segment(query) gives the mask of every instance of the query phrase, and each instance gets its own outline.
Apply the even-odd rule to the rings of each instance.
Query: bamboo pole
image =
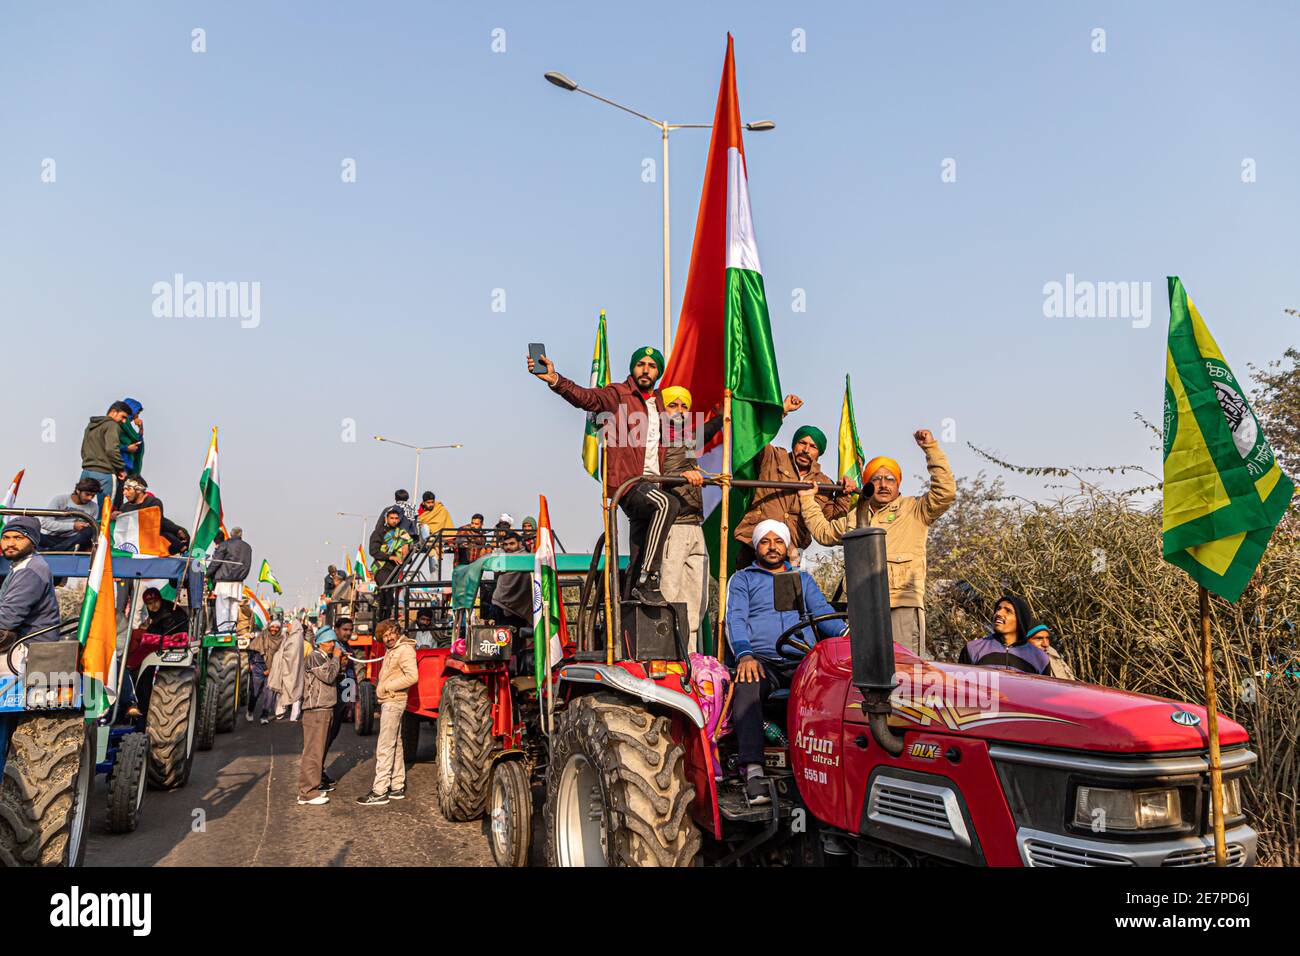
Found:
[[[601,437],[600,462],[603,519],[604,523],[605,557],[603,576],[604,586],[606,663],[611,666],[614,662],[613,609],[612,602],[611,584],[613,573],[611,569],[617,560],[617,555],[612,552],[611,520],[618,520],[611,517],[611,506],[607,478],[607,468],[604,432],[602,427]]]
[[[718,581],[719,588],[718,603],[718,619],[716,623],[715,650],[718,660],[723,662],[725,654],[725,623],[727,588],[727,573],[729,526],[730,483],[732,466],[732,417],[731,413],[732,391],[728,387],[724,391],[723,406],[722,453],[721,484],[719,562]]]
[[[1224,816],[1221,759],[1216,690],[1214,681],[1210,626],[1209,598],[1207,590],[1202,586],[1199,590],[1200,619],[1202,648],[1202,661],[1204,670],[1209,748],[1211,799],[1215,857],[1216,866],[1227,866]]]

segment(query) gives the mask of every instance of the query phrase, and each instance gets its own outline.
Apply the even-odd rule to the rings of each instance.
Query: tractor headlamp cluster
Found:
[[[1182,822],[1181,798],[1177,787],[1131,790],[1081,786],[1076,791],[1074,822],[1076,826],[1090,828],[1093,832],[1159,830],[1179,826]]]

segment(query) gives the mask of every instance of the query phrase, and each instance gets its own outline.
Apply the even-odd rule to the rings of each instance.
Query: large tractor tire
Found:
[[[236,728],[237,711],[239,700],[239,652],[234,649],[213,649],[209,655],[207,677],[207,692],[216,695],[217,703],[215,729],[217,733],[228,733]]]
[[[443,817],[451,821],[467,821],[481,817],[485,809],[492,766],[491,757],[494,747],[491,707],[486,684],[473,678],[453,677],[443,687],[437,726],[438,800]]]
[[[250,699],[251,691],[251,659],[248,650],[242,650],[238,653],[239,663],[239,687],[236,708],[248,712],[255,702]]]
[[[408,711],[404,711],[401,721],[400,730],[400,737],[403,749],[403,756],[405,765],[410,766],[416,762],[417,753],[419,745],[421,725],[425,722],[422,718]]]
[[[492,771],[487,810],[489,820],[491,848],[496,864],[503,867],[526,867],[529,862],[532,832],[533,802],[529,778],[524,761],[517,759],[504,759],[497,762]]]
[[[84,857],[91,787],[95,773],[95,752],[93,732],[80,713],[57,716],[17,716],[8,746],[0,794],[0,866],[80,866]]]
[[[118,834],[133,832],[137,829],[146,788],[149,747],[148,736],[142,732],[134,732],[121,736],[108,788],[108,825],[111,832]]]
[[[158,668],[155,674],[146,717],[146,733],[149,741],[148,784],[155,789],[172,790],[180,788],[187,782],[193,764],[196,726],[198,722],[197,676],[191,668]]]
[[[652,713],[617,695],[598,693],[578,698],[559,718],[548,765],[545,816],[548,866],[577,866],[692,867],[702,840],[688,812],[696,791],[685,781],[683,746],[672,738],[669,718]]]
[[[354,713],[354,728],[357,736],[369,736],[375,732],[375,720],[378,710],[375,684],[367,680],[362,680],[357,683]]]

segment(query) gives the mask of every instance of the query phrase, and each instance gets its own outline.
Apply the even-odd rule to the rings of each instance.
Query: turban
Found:
[[[773,519],[765,519],[756,526],[752,535],[751,546],[756,550],[761,540],[768,534],[774,532],[783,540],[788,549],[791,543],[791,534],[787,525],[783,522]]]
[[[884,456],[877,456],[869,461],[862,473],[863,481],[869,481],[875,474],[882,467],[893,473],[897,481],[901,481],[901,468],[894,459]]]
[[[317,631],[314,637],[314,643],[318,646],[325,644],[336,642],[336,632],[330,627],[326,626]]]
[[[631,357],[629,364],[629,373],[633,372],[638,362],[647,357],[651,357],[656,364],[658,371],[656,376],[656,380],[663,375],[665,368],[665,362],[662,353],[657,349],[652,346],[646,346],[636,350]]]
[[[806,425],[799,428],[794,434],[792,441],[792,447],[805,437],[811,438],[817,447],[820,454],[824,454],[827,446],[827,440],[824,432],[815,426]]]
[[[663,400],[665,407],[676,400],[681,400],[688,412],[692,404],[692,396],[688,389],[682,386],[670,386],[662,389]]]

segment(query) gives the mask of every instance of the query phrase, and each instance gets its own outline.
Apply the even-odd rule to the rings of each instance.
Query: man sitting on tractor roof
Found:
[[[774,574],[792,570],[787,560],[791,539],[790,529],[780,521],[765,518],[753,531],[752,546],[756,554],[755,562],[733,574],[728,585],[726,612],[726,637],[737,667],[732,712],[739,743],[738,759],[746,782],[746,795],[752,805],[769,801],[763,766],[764,733],[762,703],[774,690],[788,687],[800,660],[779,655],[775,643],[783,632],[800,621],[799,611],[776,611]],[[804,609],[810,616],[835,613],[810,574],[799,570]],[[823,636],[840,636],[848,631],[843,620],[827,620],[814,625]],[[814,640],[806,627],[798,636],[810,645]]]
[[[6,651],[18,640],[37,631],[45,631],[32,639],[36,641],[53,641],[61,639],[57,627],[61,619],[50,569],[45,560],[36,550],[41,534],[38,518],[20,515],[8,521],[0,535],[0,553],[9,563],[9,571],[0,587],[0,653]],[[0,655],[0,673],[5,669],[5,659]],[[20,665],[22,655],[15,654],[15,666]]]

